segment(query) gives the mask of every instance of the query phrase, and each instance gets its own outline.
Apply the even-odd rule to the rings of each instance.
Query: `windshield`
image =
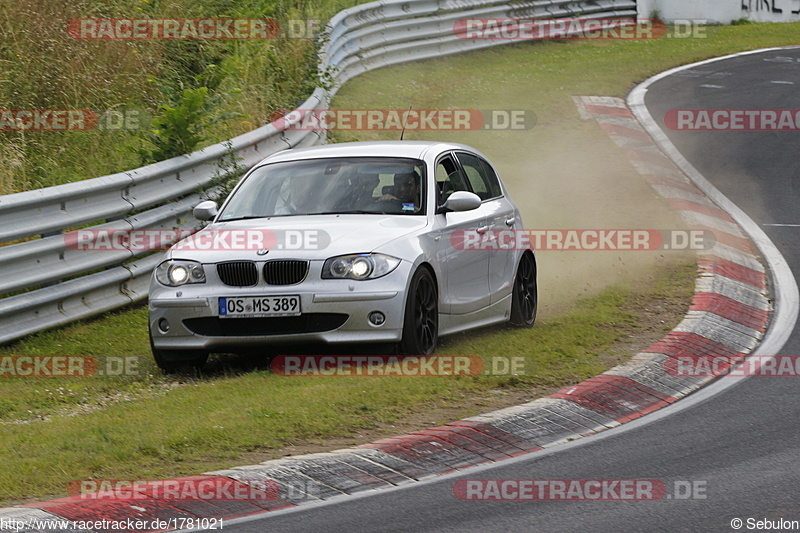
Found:
[[[400,158],[353,158],[330,158],[273,163],[256,169],[235,192],[219,217],[220,221],[251,218],[324,214],[375,213],[417,215],[425,213],[425,180],[424,163],[420,160]]]

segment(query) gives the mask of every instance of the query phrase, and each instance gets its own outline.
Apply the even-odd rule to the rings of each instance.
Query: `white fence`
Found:
[[[146,299],[151,272],[163,255],[131,250],[107,251],[83,251],[67,245],[66,233],[73,228],[153,230],[196,227],[190,210],[200,199],[200,193],[220,172],[220,161],[231,148],[246,169],[278,150],[324,143],[324,135],[314,131],[280,130],[270,124],[235,138],[194,153],[125,172],[44,189],[0,196],[0,321],[0,342],[7,342],[41,330],[59,326]],[[464,39],[455,34],[454,25],[459,18],[499,18],[636,17],[636,0],[543,0],[508,2],[489,0],[384,0],[340,11],[329,23],[329,38],[321,54],[321,68],[332,69],[337,86],[363,72],[391,64],[449,54],[501,44],[506,41]],[[325,109],[335,91],[319,89],[299,109]]]

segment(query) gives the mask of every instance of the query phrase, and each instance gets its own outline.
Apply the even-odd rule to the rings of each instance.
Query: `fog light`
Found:
[[[381,312],[377,311],[373,311],[368,315],[368,319],[371,324],[377,326],[381,326],[385,322],[386,316]]]
[[[163,318],[158,321],[158,327],[160,331],[160,332],[165,333],[169,332],[170,328],[170,324],[166,318]]]

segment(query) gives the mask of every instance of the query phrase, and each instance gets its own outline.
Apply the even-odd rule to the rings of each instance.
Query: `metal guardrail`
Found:
[[[279,129],[271,123],[230,140],[193,153],[125,172],[42,189],[0,196],[0,296],[14,294],[0,299],[0,344],[46,329],[59,326],[146,299],[151,271],[159,263],[162,255],[133,250],[103,251],[81,251],[67,245],[66,233],[77,227],[104,230],[197,228],[190,211],[199,200],[201,191],[210,186],[221,171],[220,162],[232,151],[239,159],[238,165],[248,169],[268,155],[284,149],[321,144],[325,139],[321,132]],[[455,35],[454,24],[461,18],[491,18],[636,17],[636,0],[541,0],[512,2],[492,0],[383,0],[346,9],[333,17],[328,26],[328,39],[320,54],[320,68],[333,72],[336,86],[328,90],[318,88],[298,110],[325,109],[339,85],[363,72],[388,65],[504,44],[501,40],[468,40]]]

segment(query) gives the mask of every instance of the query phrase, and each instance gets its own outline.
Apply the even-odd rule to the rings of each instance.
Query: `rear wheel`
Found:
[[[415,355],[429,355],[433,353],[438,341],[438,293],[435,281],[427,268],[421,267],[414,275],[410,284],[404,319],[402,340],[400,344],[401,353]]]
[[[525,327],[531,327],[535,320],[537,312],[538,302],[538,292],[536,276],[536,267],[534,257],[529,253],[525,253],[522,257],[519,264],[512,293],[512,299],[510,323],[516,326]]]

